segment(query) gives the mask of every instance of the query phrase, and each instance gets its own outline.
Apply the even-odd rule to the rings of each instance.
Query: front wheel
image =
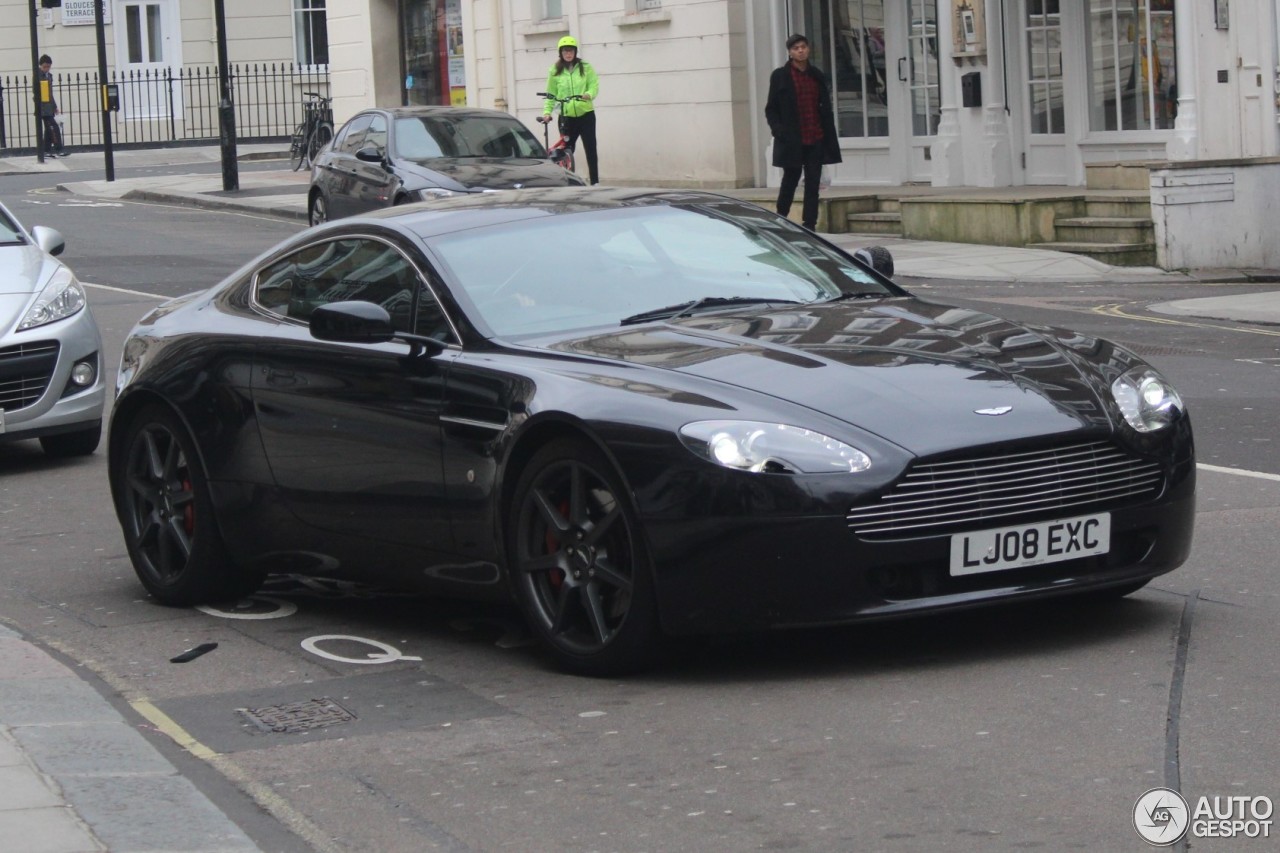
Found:
[[[622,480],[599,450],[582,441],[562,440],[547,445],[534,454],[517,483],[509,515],[509,570],[516,597],[529,623],[563,669],[583,675],[606,676],[635,671],[654,663],[666,646],[660,630],[651,569],[637,517],[627,503]]]
[[[306,124],[300,124],[295,131],[291,140],[289,153],[291,169],[296,172],[300,169],[306,153]]]
[[[329,216],[326,197],[322,191],[317,190],[312,193],[308,208],[308,221],[311,226],[322,224],[328,221]]]
[[[141,409],[127,425],[121,451],[110,460],[110,475],[116,507],[127,548],[139,580],[152,596],[165,605],[180,606],[238,598],[251,592],[261,583],[262,575],[237,566],[230,559],[218,528],[205,476],[196,457],[194,443],[183,424],[170,410],[158,404]]]

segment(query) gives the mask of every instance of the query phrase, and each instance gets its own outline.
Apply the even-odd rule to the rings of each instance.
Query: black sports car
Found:
[[[545,147],[519,120],[504,112],[486,109],[431,106],[363,110],[337,131],[334,141],[314,159],[308,198],[308,220],[313,224],[406,203],[475,192],[531,187],[582,186],[586,181],[551,160]]]
[[[742,201],[700,192],[570,188],[478,195],[405,206],[308,230],[255,259],[218,286],[161,306],[139,322],[124,346],[110,436],[110,481],[128,549],[143,585],[160,601],[177,606],[247,593],[271,570],[398,581],[461,595],[512,596],[562,667],[584,673],[619,673],[648,663],[677,636],[752,628],[833,624],[1077,593],[1125,595],[1184,562],[1192,539],[1195,458],[1190,421],[1174,388],[1137,355],[1107,341],[916,298],[859,260],[778,216]]]

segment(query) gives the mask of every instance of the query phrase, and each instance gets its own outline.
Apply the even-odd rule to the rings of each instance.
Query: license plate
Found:
[[[951,539],[950,576],[959,576],[1013,569],[1108,553],[1110,541],[1110,513],[1102,513],[1034,524],[1008,527],[953,535]]]

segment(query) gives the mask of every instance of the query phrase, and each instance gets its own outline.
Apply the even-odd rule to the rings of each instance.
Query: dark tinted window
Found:
[[[397,156],[409,159],[429,159],[435,157],[518,157],[545,158],[546,152],[542,145],[522,123],[508,116],[465,113],[457,115],[441,114],[400,118],[395,121],[395,143]]]
[[[347,153],[354,153],[362,144],[373,116],[357,116],[347,125],[342,138],[337,141],[334,149]]]
[[[414,293],[422,285],[413,266],[394,248],[378,241],[365,239],[346,239],[329,241],[308,246],[270,265],[259,273],[255,291],[257,302],[270,311],[296,320],[307,321],[316,307],[334,302],[359,300],[379,304],[389,312],[396,329],[410,332]]]

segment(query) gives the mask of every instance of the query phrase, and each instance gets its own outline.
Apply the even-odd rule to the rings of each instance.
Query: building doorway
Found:
[[[182,114],[182,89],[175,76],[182,65],[180,27],[180,12],[178,0],[116,0],[113,10],[113,22],[117,67],[124,78],[120,87],[121,117],[126,120],[162,118]]]

